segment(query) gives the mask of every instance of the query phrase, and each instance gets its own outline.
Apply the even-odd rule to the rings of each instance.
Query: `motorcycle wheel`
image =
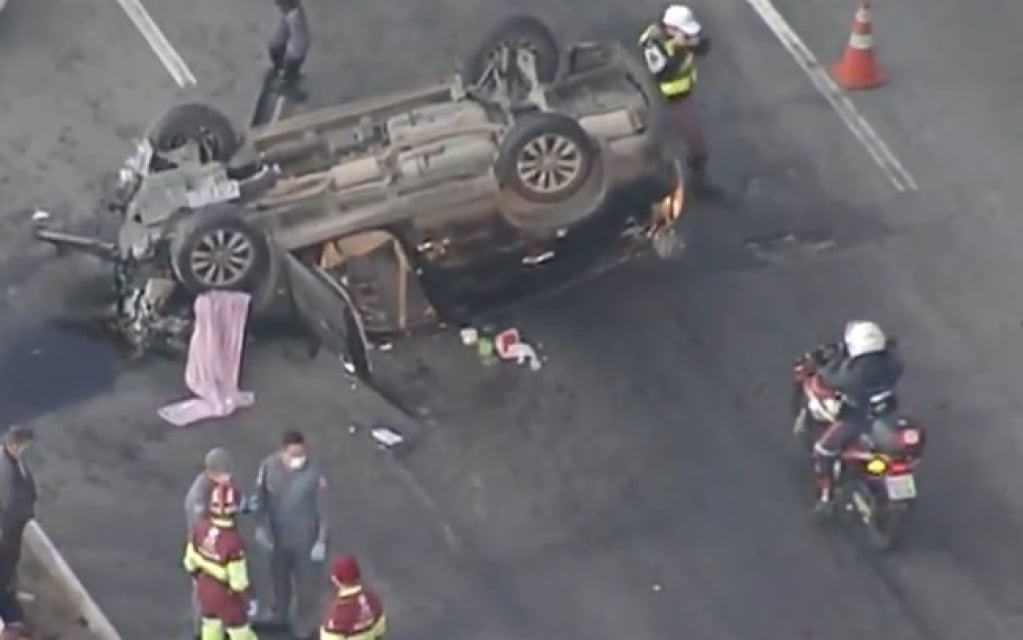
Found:
[[[860,480],[851,485],[843,505],[852,522],[861,533],[864,541],[871,550],[880,553],[886,553],[894,549],[899,541],[907,506],[900,504],[881,503],[866,484]],[[865,516],[862,509],[856,502],[857,495],[866,504],[869,515]]]

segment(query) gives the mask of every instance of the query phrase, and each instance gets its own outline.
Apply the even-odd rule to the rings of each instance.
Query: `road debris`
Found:
[[[488,337],[480,337],[477,342],[477,353],[481,361],[484,366],[490,366],[498,362],[498,359],[495,353],[494,343],[492,339]]]
[[[501,360],[514,361],[519,365],[528,364],[531,371],[539,371],[542,367],[542,362],[536,347],[522,340],[521,336],[518,330],[514,328],[505,329],[492,337],[488,335],[481,335],[478,329],[471,327],[463,327],[460,331],[460,337],[463,344],[469,347],[475,346],[479,358],[484,366],[490,366]]]
[[[404,437],[394,430],[388,427],[377,427],[371,430],[372,437],[384,448],[390,448],[398,445],[404,442]]]
[[[510,328],[499,333],[495,338],[495,345],[499,356],[504,359],[510,359],[509,351],[517,344],[521,342],[520,334],[516,328]]]
[[[460,336],[462,341],[465,346],[470,347],[476,345],[479,338],[478,331],[472,327],[463,327],[460,332]]]
[[[254,394],[238,389],[247,318],[251,296],[238,292],[217,291],[205,293],[197,297],[194,306],[196,322],[191,338],[185,376],[186,385],[197,397],[168,405],[158,410],[159,416],[174,426],[181,427],[210,418],[228,416],[238,409],[251,406],[254,402]]]
[[[498,355],[505,360],[515,360],[519,366],[528,363],[530,370],[537,371],[542,368],[542,364],[535,348],[522,340],[517,329],[511,328],[499,333],[495,339]]]

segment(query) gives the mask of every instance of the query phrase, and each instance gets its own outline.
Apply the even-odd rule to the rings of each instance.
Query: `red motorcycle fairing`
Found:
[[[836,393],[822,381],[818,375],[813,375],[804,382],[804,391],[820,400],[836,397]]]
[[[927,437],[926,429],[919,423],[904,416],[893,414],[887,414],[874,417],[871,424],[871,429],[863,435],[862,440],[869,449],[882,453],[913,458],[921,458],[926,445]]]
[[[795,362],[793,366],[793,374],[794,378],[797,383],[802,383],[814,375],[814,368],[812,363],[808,357],[802,357]]]
[[[817,411],[813,411],[809,404],[814,401],[819,404],[821,409],[834,404],[838,399],[836,393],[826,385],[822,381],[816,373],[816,366],[810,357],[804,356],[796,361],[793,366],[793,376],[796,384],[797,400],[801,408],[811,409],[811,413],[818,413]]]

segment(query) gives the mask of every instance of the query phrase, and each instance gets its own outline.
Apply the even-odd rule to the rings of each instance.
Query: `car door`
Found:
[[[298,317],[321,346],[341,358],[348,372],[368,382],[372,372],[367,341],[362,321],[347,289],[327,272],[318,266],[307,266],[289,253],[283,252],[282,261],[292,302]]]

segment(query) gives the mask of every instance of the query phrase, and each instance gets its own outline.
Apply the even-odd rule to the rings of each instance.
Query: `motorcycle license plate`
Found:
[[[885,481],[889,501],[901,501],[913,499],[917,497],[917,491],[913,474],[902,474],[904,475],[886,476]]]

